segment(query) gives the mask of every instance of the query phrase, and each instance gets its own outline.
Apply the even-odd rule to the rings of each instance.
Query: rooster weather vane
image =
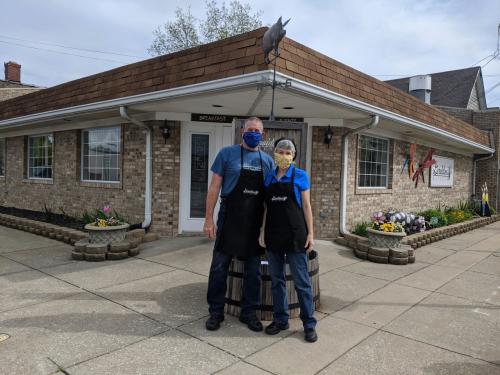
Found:
[[[274,110],[275,87],[279,87],[286,88],[291,87],[291,81],[287,79],[285,82],[278,83],[276,80],[276,61],[280,55],[279,44],[280,42],[286,34],[286,30],[284,28],[290,20],[289,19],[283,23],[282,21],[282,17],[280,17],[277,22],[268,29],[263,36],[262,47],[265,56],[264,60],[266,64],[273,63],[273,80],[271,85],[272,91],[271,113],[268,120],[275,121]],[[270,53],[272,53],[273,57],[272,59],[268,58]]]

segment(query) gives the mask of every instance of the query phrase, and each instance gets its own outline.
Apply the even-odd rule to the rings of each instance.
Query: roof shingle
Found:
[[[272,68],[264,63],[264,56],[260,47],[263,34],[267,28],[261,28],[251,32],[197,47],[139,62],[49,88],[0,103],[0,120],[8,119],[51,110],[69,107],[204,82]],[[296,78],[344,95],[428,124],[485,145],[489,145],[488,134],[436,108],[426,104],[386,83],[358,71],[288,38],[284,38],[281,49],[281,57],[277,62],[277,70]]]

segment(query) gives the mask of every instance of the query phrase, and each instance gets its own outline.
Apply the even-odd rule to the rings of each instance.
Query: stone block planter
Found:
[[[403,232],[385,232],[369,228],[367,229],[368,235],[368,239],[370,247],[387,248],[396,248],[400,246],[401,241],[407,234]]]
[[[375,240],[363,237],[351,234],[335,238],[335,243],[352,248],[356,257],[365,260],[369,260],[381,263],[404,264],[415,263],[415,249],[428,244],[487,225],[500,220],[500,215],[496,214],[489,217],[480,217],[464,222],[443,227],[427,230],[427,231],[406,236],[400,234],[399,241],[395,238],[396,246],[391,246],[386,241],[384,246]],[[369,236],[373,234],[375,236],[381,233],[386,235],[389,233],[367,229]],[[386,251],[390,251],[386,263],[385,258]],[[386,239],[391,236],[387,236],[383,238]]]
[[[159,238],[156,233],[145,233],[144,229],[136,229],[128,232],[129,224],[113,227],[99,228],[94,226],[86,227],[87,232],[65,227],[58,226],[53,224],[0,213],[0,224],[9,227],[30,232],[73,245],[74,247],[71,253],[71,257],[75,260],[100,261],[108,259],[121,259],[138,255],[140,251],[139,246],[141,243],[155,240]],[[103,244],[103,248],[98,246]]]
[[[4,214],[0,214],[0,225],[2,225],[16,229],[26,231],[38,235],[51,238],[63,242],[73,244],[77,241],[88,236],[85,232],[66,227],[57,226],[49,223],[37,221],[25,218]]]
[[[126,223],[121,225],[115,226],[100,227],[93,225],[89,224],[85,225],[84,229],[88,232],[89,236],[89,242],[92,244],[103,244],[107,245],[113,242],[124,241],[125,237],[127,231],[130,225]]]

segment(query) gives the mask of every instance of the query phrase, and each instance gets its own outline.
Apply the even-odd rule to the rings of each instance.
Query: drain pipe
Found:
[[[120,116],[130,122],[146,130],[146,166],[145,189],[145,205],[144,220],[140,226],[145,229],[149,228],[151,223],[152,213],[152,129],[147,125],[143,122],[136,119],[130,117],[125,106],[120,106]]]
[[[378,125],[379,121],[379,115],[372,115],[371,120],[368,124],[362,126],[348,131],[342,136],[342,160],[341,183],[340,206],[340,232],[342,235],[349,234],[346,225],[347,190],[348,161],[348,136],[351,135],[356,134],[364,130],[374,128]]]
[[[472,194],[476,199],[476,179],[477,163],[478,161],[482,161],[490,159],[494,156],[494,152],[490,154],[483,157],[478,158],[474,160],[473,165],[473,177],[472,186],[473,192],[472,190]],[[489,134],[490,146],[493,145],[493,149],[495,144],[494,139],[494,135],[492,131],[493,130],[489,130]]]

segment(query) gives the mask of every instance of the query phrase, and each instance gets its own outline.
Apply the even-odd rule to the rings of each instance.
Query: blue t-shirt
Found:
[[[277,170],[273,169],[270,173],[267,174],[263,185],[267,188],[267,187],[274,183],[281,182],[291,182],[292,172],[295,167],[294,189],[296,201],[301,208],[302,206],[301,192],[310,189],[310,185],[309,178],[307,174],[304,170],[297,168],[292,165],[287,171],[283,177],[279,181],[276,174]]]
[[[211,171],[219,175],[223,178],[222,183],[221,196],[228,196],[236,186],[240,174],[241,164],[241,145],[233,145],[222,148],[217,155],[211,167]],[[262,170],[258,151],[250,151],[243,148],[243,168],[258,171]],[[273,159],[266,153],[260,150],[260,155],[262,158],[262,165],[264,169],[263,176],[265,176],[275,168]]]

